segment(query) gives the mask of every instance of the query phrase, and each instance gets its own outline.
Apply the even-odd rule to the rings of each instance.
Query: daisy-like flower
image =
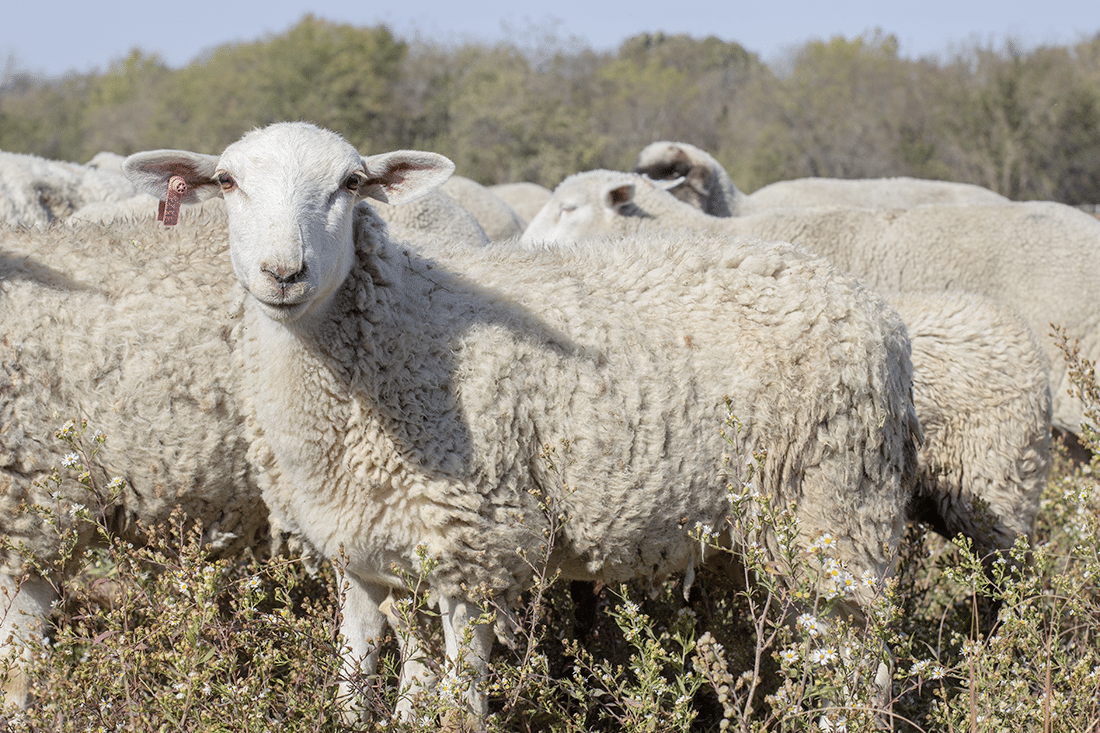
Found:
[[[920,676],[930,668],[933,664],[931,660],[920,660],[913,664],[910,670],[910,676]]]
[[[939,665],[935,665],[928,674],[929,678],[935,680],[939,680],[943,678],[946,674],[946,669]]]
[[[818,627],[819,623],[816,617],[806,611],[798,616],[796,621],[799,626],[805,630],[812,636],[816,636],[818,632]]]
[[[813,540],[811,544],[811,549],[819,551],[824,553],[836,547],[837,541],[833,536],[827,533],[824,533]]]
[[[66,455],[62,460],[62,466],[68,468],[74,467],[79,464],[80,457],[77,453],[73,452]]]
[[[823,666],[837,661],[839,657],[835,648],[831,647],[822,647],[812,651],[809,656],[810,661],[819,666]]]
[[[780,652],[779,655],[780,661],[792,665],[798,662],[799,658],[798,652],[791,647]]]

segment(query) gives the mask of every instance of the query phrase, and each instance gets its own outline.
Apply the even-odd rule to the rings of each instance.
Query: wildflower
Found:
[[[855,578],[850,573],[842,572],[835,580],[837,587],[847,593],[853,592],[856,588],[857,583]]]
[[[817,665],[822,666],[829,664],[838,660],[838,655],[835,648],[831,647],[822,647],[812,651],[809,656],[810,661]]]
[[[85,511],[86,507],[82,504],[78,503],[72,505],[69,510],[69,516],[75,517],[79,514]]]
[[[933,680],[939,680],[943,678],[946,674],[946,669],[939,665],[935,665],[931,670],[929,674],[929,678]]]
[[[910,670],[910,676],[919,676],[929,669],[933,664],[931,660],[920,660],[913,664]]]
[[[68,420],[57,433],[57,437],[63,439],[69,439],[74,437],[75,433],[75,424],[73,420]]]
[[[841,716],[834,719],[828,715],[824,715],[818,722],[818,728],[827,733],[846,733],[847,729],[846,724],[846,718]]]
[[[825,533],[815,538],[811,545],[811,551],[817,551],[823,553],[836,547],[836,539],[829,534]]]
[[[68,468],[74,467],[79,464],[80,458],[78,454],[73,451],[65,456],[62,460],[62,466]]]
[[[807,612],[800,615],[796,620],[797,624],[807,632],[811,637],[815,637],[825,630],[824,624],[811,614]]]
[[[798,662],[799,658],[798,652],[794,648],[789,648],[779,652],[779,657],[781,662],[792,665]]]
[[[107,489],[112,492],[120,491],[125,487],[126,481],[121,477],[114,477],[107,486]]]

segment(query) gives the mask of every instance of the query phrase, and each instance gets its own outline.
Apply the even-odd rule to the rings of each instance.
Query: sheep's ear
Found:
[[[624,208],[633,203],[635,191],[634,183],[626,183],[622,184],[610,186],[603,192],[603,201],[606,208],[621,214]]]
[[[220,157],[176,150],[157,150],[133,154],[125,159],[122,165],[123,173],[140,190],[164,200],[169,180],[172,176],[181,176],[188,185],[181,202],[190,204],[222,194],[221,187],[214,175]]]
[[[362,158],[368,177],[366,185],[360,189],[362,196],[393,205],[398,205],[411,202],[431,192],[447,181],[455,170],[454,163],[444,156],[429,152],[403,150]]]

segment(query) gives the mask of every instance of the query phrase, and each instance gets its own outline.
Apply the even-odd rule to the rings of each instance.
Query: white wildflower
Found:
[[[815,664],[821,666],[829,664],[838,660],[838,655],[836,649],[832,647],[822,647],[812,651],[809,656],[809,660]]]

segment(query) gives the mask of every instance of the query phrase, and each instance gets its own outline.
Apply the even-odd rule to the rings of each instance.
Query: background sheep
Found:
[[[845,205],[872,208],[899,208],[936,203],[1004,203],[1010,200],[988,189],[971,184],[903,177],[863,179],[806,178],[774,182],[746,195],[737,190],[723,166],[707,153],[689,144],[680,142],[658,142],[643,148],[633,170],[655,180],[666,180],[684,177],[685,181],[670,190],[677,198],[710,215],[723,217],[748,214],[775,208]]]
[[[235,282],[226,270],[227,244],[222,206],[189,213],[187,228],[167,229],[154,221],[35,229],[0,229],[0,467],[0,534],[17,546],[23,544],[45,562],[59,560],[59,537],[39,514],[20,510],[23,502],[54,508],[62,525],[75,527],[82,543],[93,539],[91,523],[74,520],[70,513],[79,505],[94,507],[96,498],[70,478],[55,497],[48,482],[36,483],[62,464],[70,448],[54,436],[65,421],[85,419],[108,439],[88,467],[101,488],[114,477],[126,479],[126,488],[106,513],[113,531],[137,541],[136,520],[149,525],[165,522],[176,505],[202,524],[211,549],[227,553],[267,544],[267,515],[247,454],[244,419],[235,391],[239,378],[233,373]],[[64,579],[67,568],[57,577],[30,577],[11,604],[0,597],[0,641],[13,632],[23,642],[40,629],[55,596],[52,584]],[[4,552],[0,583],[10,594],[26,567],[16,551]],[[5,704],[22,704],[26,699],[26,681],[18,674],[6,688]]]
[[[374,669],[373,643],[382,628],[381,597],[402,582],[390,567],[416,572],[420,545],[439,563],[428,580],[439,599],[450,658],[481,592],[508,602],[524,589],[533,574],[525,554],[543,545],[556,517],[565,520],[553,537],[555,565],[569,578],[617,581],[639,576],[654,578],[689,568],[700,548],[691,533],[697,522],[718,528],[730,510],[718,465],[726,446],[718,431],[731,399],[747,447],[768,450],[759,487],[782,502],[796,502],[805,542],[822,530],[838,537],[838,555],[856,572],[885,573],[901,531],[918,428],[911,404],[908,341],[899,317],[877,297],[822,259],[790,246],[747,239],[654,236],[646,241],[582,252],[458,247],[431,260],[391,243],[370,208],[353,206],[363,196],[398,202],[427,192],[452,170],[448,160],[430,154],[402,152],[365,158],[334,134],[301,123],[275,125],[248,134],[218,157],[161,150],[130,156],[124,168],[146,191],[160,191],[171,173],[186,177],[196,198],[225,193],[234,269],[247,292],[242,366],[264,496],[277,518],[301,531],[323,556],[337,559],[350,588],[343,607],[350,662]],[[490,638],[479,626],[467,658],[483,670]],[[562,486],[541,453],[554,445],[568,487]],[[484,699],[472,692],[470,704],[483,713]]]
[[[414,201],[397,206],[379,202],[374,203],[374,208],[379,217],[386,222],[389,234],[394,240],[418,243],[440,238],[453,242],[463,241],[476,245],[489,244],[489,239],[474,215],[441,190],[436,190]]]
[[[683,179],[682,183],[668,189],[673,195],[699,209],[715,216],[733,216],[742,214],[745,196],[735,185],[726,170],[707,152],[691,144],[680,142],[659,141],[646,146],[639,154],[633,171],[656,180],[668,180]]]
[[[508,204],[522,221],[524,226],[533,218],[550,197],[553,192],[549,189],[539,184],[528,182],[513,182],[490,186],[489,190]]]
[[[914,374],[914,401],[925,439],[919,454],[919,476],[912,515],[949,538],[961,534],[973,540],[976,553],[990,561],[998,551],[1010,549],[1019,534],[1033,540],[1035,519],[1049,470],[1051,402],[1046,358],[1032,330],[1008,308],[982,297],[961,293],[892,293],[887,299],[898,310],[910,333]]]
[[[957,290],[981,295],[1002,303],[1021,315],[1038,338],[1049,361],[1054,427],[1076,434],[1084,417],[1082,404],[1071,394],[1065,360],[1051,334],[1050,323],[1065,327],[1070,338],[1079,339],[1084,358],[1100,359],[1100,314],[1095,307],[1095,294],[1100,291],[1100,221],[1072,207],[1050,202],[1016,202],[982,205],[930,205],[901,210],[870,210],[851,207],[821,207],[813,209],[777,209],[740,217],[710,217],[674,198],[640,175],[610,171],[593,171],[570,176],[557,187],[553,198],[528,227],[520,241],[578,241],[594,236],[648,233],[662,228],[677,227],[703,232],[752,235],[795,243],[821,254],[881,292],[924,290]]]
[[[526,223],[502,199],[483,185],[463,176],[453,175],[441,186],[441,190],[474,215],[480,225],[491,241],[500,241],[521,235]]]
[[[772,183],[745,196],[742,202],[742,213],[749,214],[775,208],[826,206],[852,206],[868,208],[902,208],[930,204],[988,204],[1009,203],[1009,199],[989,189],[972,184],[905,177],[859,179],[804,178]]]
[[[921,515],[938,529],[948,533],[965,532],[982,552],[1009,547],[1018,532],[1030,536],[1039,496],[1049,465],[1051,402],[1046,357],[1028,325],[1006,307],[972,295],[941,293],[897,294],[889,296],[909,328],[913,351],[914,398],[922,426],[928,425],[922,450]],[[892,234],[888,224],[903,213],[844,209],[775,212],[727,219],[706,216],[636,174],[598,171],[567,177],[521,238],[528,245],[585,241],[592,236],[643,235],[674,227],[786,238],[827,255],[849,271],[886,273],[866,280],[883,289],[939,285],[943,290],[966,282],[951,265],[949,248],[968,250],[964,234],[953,230],[959,207],[928,207],[928,220],[916,217],[913,229]],[[946,271],[940,283],[924,280],[914,260],[927,256],[932,267],[940,263]],[[926,225],[942,209],[948,213],[943,232]],[[982,522],[987,513],[972,509],[976,497],[989,505],[991,522]],[[1025,207],[1024,216],[1011,217],[1010,226],[1021,226],[1032,207]],[[978,241],[971,241],[969,251],[981,249]]]
[[[35,156],[0,151],[0,223],[15,226],[43,226],[66,218],[81,207],[96,201],[119,201],[134,196],[135,189],[124,176],[116,172],[65,162],[48,160]]]

